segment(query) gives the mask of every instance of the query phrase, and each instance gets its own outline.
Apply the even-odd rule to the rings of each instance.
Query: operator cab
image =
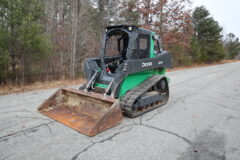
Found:
[[[158,55],[162,53],[161,48],[160,39],[155,33],[145,29],[135,26],[121,25],[119,26],[111,26],[107,27],[104,36],[102,43],[102,47],[100,51],[100,57],[92,59],[87,59],[85,63],[85,67],[88,72],[85,72],[85,76],[87,79],[94,86],[88,87],[95,90],[95,92],[104,93],[106,92],[106,87],[109,86],[111,87],[111,82],[118,79],[115,77],[120,77],[123,75],[124,67],[130,62],[141,62],[142,60],[146,60],[150,58],[154,58],[158,56]],[[134,66],[131,67],[134,68]]]
[[[110,73],[114,74],[116,69],[126,58],[127,48],[128,50],[129,37],[128,33],[122,29],[115,29],[109,31],[106,36],[105,47],[104,58],[104,62],[106,66],[106,70],[109,74]]]
[[[160,38],[157,35],[150,31],[139,27],[123,25],[124,26],[110,26],[106,28],[105,36],[103,47],[103,51],[101,57],[102,55],[103,68],[109,75],[113,74],[117,71],[116,69],[122,64],[124,60],[129,59],[141,59],[154,58],[158,53],[159,55],[162,51],[162,47],[160,42]]]

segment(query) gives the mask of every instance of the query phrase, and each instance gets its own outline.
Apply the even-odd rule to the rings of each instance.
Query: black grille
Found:
[[[106,44],[105,56],[108,57],[116,56],[120,55],[119,47],[120,48],[118,45],[118,41],[122,38],[122,35],[113,35],[111,36],[107,39]],[[123,44],[119,44],[122,46],[123,46]]]
[[[142,59],[149,58],[150,48],[150,37],[149,35],[141,34],[137,37],[136,42],[136,47],[133,52],[132,55],[132,59]]]

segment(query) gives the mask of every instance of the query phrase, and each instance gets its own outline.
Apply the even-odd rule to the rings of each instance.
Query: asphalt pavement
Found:
[[[170,98],[168,104],[164,106],[135,119],[130,119],[125,117],[121,124],[94,137],[88,137],[38,113],[36,108],[52,94],[58,89],[42,90],[10,95],[0,96],[0,160],[93,160],[97,159],[112,160],[129,160],[131,159],[142,160],[240,160],[240,63],[238,62],[207,67],[183,70],[167,73],[170,79]]]

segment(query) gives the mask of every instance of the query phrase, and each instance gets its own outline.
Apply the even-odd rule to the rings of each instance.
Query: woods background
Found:
[[[232,33],[222,36],[222,27],[212,17],[207,9],[202,6],[195,8],[191,8],[192,0],[13,0],[15,1],[4,0],[0,1],[0,85],[4,85],[8,83],[20,85],[37,81],[44,81],[64,79],[73,79],[82,75],[82,63],[86,57],[97,57],[98,55],[102,34],[106,26],[124,24],[140,26],[154,31],[160,35],[165,49],[172,52],[174,60],[174,66],[187,65],[194,63],[210,63],[224,59],[233,59],[236,55],[240,53],[240,46],[239,39]]]

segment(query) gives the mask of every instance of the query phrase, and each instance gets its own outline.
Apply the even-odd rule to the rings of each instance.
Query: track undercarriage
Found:
[[[147,112],[157,108],[167,103],[169,96],[169,90],[168,86],[167,81],[164,77],[159,75],[155,75],[144,82],[140,85],[134,89],[127,92],[125,96],[120,100],[120,105],[123,112],[126,116],[133,118],[141,115]]]

